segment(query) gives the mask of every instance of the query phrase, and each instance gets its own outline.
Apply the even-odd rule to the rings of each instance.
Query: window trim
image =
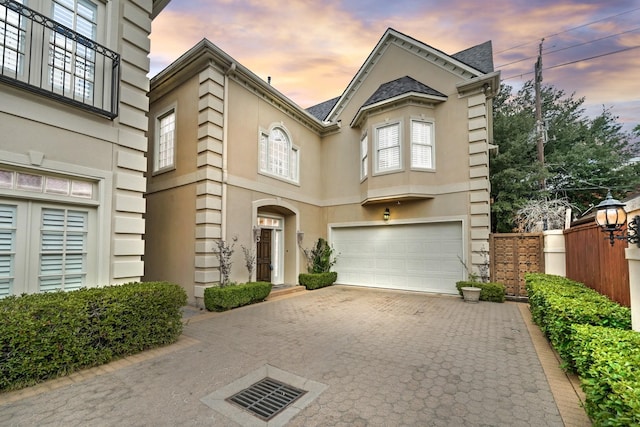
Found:
[[[404,170],[403,153],[403,119],[391,120],[375,125],[373,129],[374,135],[374,139],[372,147],[374,152],[374,166],[373,175],[381,175],[400,172]],[[379,154],[380,150],[379,145],[379,131],[385,127],[398,126],[398,140],[399,160],[398,167],[381,169],[379,162]]]
[[[423,118],[412,118],[410,122],[410,138],[409,142],[410,158],[410,162],[411,170],[420,171],[436,171],[436,165],[435,134],[436,136],[435,127],[435,122],[433,119]],[[431,166],[427,167],[413,166],[413,148],[414,144],[413,123],[422,123],[430,125],[430,138],[431,144],[426,144],[431,150]],[[424,144],[418,144],[421,145],[426,145]]]
[[[368,134],[366,131],[362,136],[360,140],[360,180],[361,182],[367,179],[369,174],[369,169],[368,165],[369,159],[369,147]]]
[[[176,169],[177,155],[177,136],[178,112],[176,103],[174,103],[169,106],[161,110],[155,115],[154,126],[153,164],[152,174],[155,175],[175,170]],[[173,145],[172,159],[170,164],[159,168],[159,158],[161,131],[160,124],[162,120],[172,114],[174,116],[173,139],[172,143]]]
[[[300,147],[294,144],[290,133],[283,123],[274,123],[266,130],[263,128],[259,128],[258,137],[258,173],[266,176],[286,182],[290,184],[300,185],[300,164],[301,152]],[[273,172],[270,167],[270,145],[269,147],[271,133],[276,130],[280,130],[284,134],[288,141],[287,153],[288,153],[289,172],[287,176]],[[266,139],[266,145],[262,143]]]

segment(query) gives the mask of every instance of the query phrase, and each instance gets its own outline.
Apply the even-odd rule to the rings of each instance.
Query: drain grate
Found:
[[[307,392],[306,391],[298,389],[268,377],[226,399],[226,401],[233,403],[247,410],[263,420],[268,421],[274,417],[292,403]]]

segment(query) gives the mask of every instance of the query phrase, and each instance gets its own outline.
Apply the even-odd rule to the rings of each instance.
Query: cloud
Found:
[[[504,82],[516,87],[531,78],[540,40],[544,36],[544,82],[586,99],[589,105],[625,105],[625,112],[636,110],[636,124],[640,115],[639,86],[634,71],[640,68],[640,49],[589,60],[582,59],[640,44],[640,32],[629,31],[638,26],[640,11],[633,0],[610,2],[586,2],[582,0],[541,0],[533,2],[498,0],[481,6],[473,0],[432,1],[402,0],[383,2],[375,0],[331,0],[320,2],[313,0],[299,0],[285,4],[278,0],[173,0],[154,22],[151,40],[152,76],[168,65],[200,40],[205,37],[265,80],[270,75],[275,87],[305,108],[341,94],[387,28],[391,27],[442,51],[451,54],[491,39],[493,43],[495,65],[521,61],[501,68],[503,78],[514,77]],[[573,61],[577,63],[554,68],[548,68]],[[599,43],[589,41],[604,37]]]

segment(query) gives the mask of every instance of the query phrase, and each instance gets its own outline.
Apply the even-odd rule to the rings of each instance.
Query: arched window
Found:
[[[267,133],[262,131],[260,141],[260,171],[265,173],[296,182],[298,182],[298,165],[299,159],[298,152],[298,148],[293,145],[286,131],[280,127],[274,127]]]

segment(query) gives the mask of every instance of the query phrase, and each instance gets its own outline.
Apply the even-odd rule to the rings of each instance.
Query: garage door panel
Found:
[[[460,222],[448,223],[388,225],[383,226],[336,228],[332,231],[332,243],[339,256],[335,268],[338,273],[338,282],[345,284],[446,293],[457,293],[455,282],[463,279],[462,252],[462,227]]]

